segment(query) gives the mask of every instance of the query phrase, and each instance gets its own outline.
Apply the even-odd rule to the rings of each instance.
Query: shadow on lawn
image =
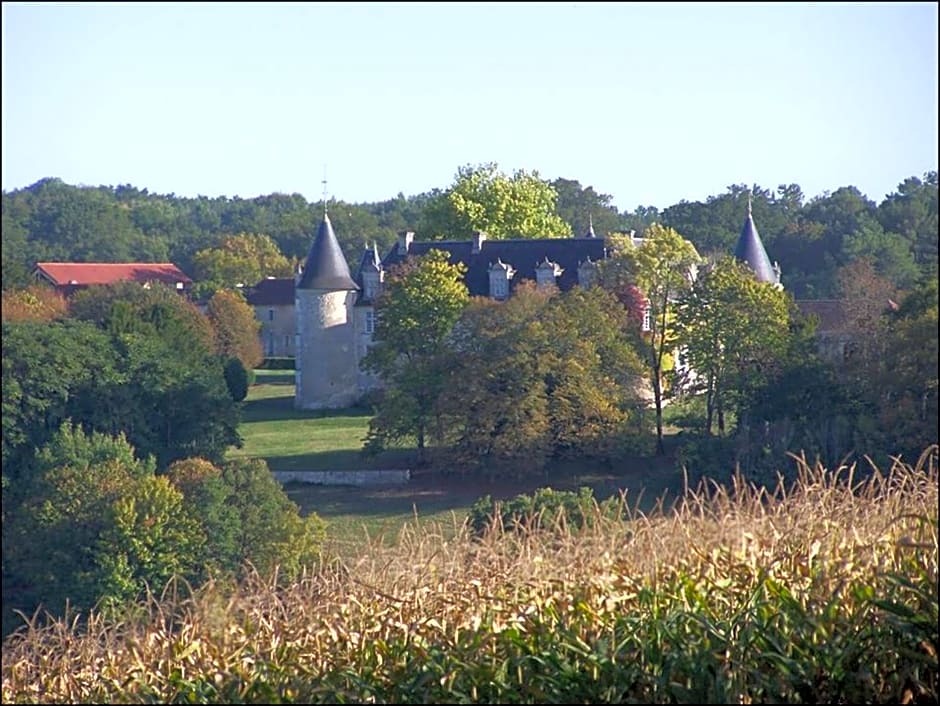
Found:
[[[410,468],[413,460],[413,453],[408,450],[388,450],[377,456],[367,456],[355,449],[340,449],[320,452],[307,452],[298,455],[276,456],[266,456],[266,460],[271,471],[343,471],[366,470],[402,470]]]
[[[313,419],[339,417],[367,417],[372,415],[372,410],[365,408],[347,408],[340,410],[299,410],[294,407],[294,397],[290,395],[248,400],[242,403],[242,422],[272,421],[294,419]]]
[[[521,477],[493,477],[418,471],[407,484],[391,487],[353,486],[325,486],[292,482],[285,485],[288,495],[305,511],[314,511],[325,518],[352,515],[377,518],[406,515],[416,512],[421,516],[450,510],[465,511],[478,499],[486,495],[498,500],[508,500],[520,494],[533,494],[537,488],[550,487],[558,491],[576,491],[582,487],[589,487],[598,501],[625,493],[627,504],[632,508],[650,513],[660,503],[666,508],[681,488],[681,473],[677,471],[671,458],[661,457],[657,459],[637,458],[616,466],[593,469],[582,463],[558,464],[544,472]],[[387,463],[375,468],[395,468]]]

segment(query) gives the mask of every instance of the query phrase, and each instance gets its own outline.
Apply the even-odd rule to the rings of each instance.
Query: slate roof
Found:
[[[778,278],[764,247],[753,219],[749,202],[747,216],[734,252],[734,256],[748,265],[754,272],[759,281],[777,284]]]
[[[294,305],[295,282],[293,277],[288,278],[267,278],[259,282],[251,288],[246,297],[247,302],[253,306],[271,306]]]
[[[846,317],[845,307],[843,300],[825,299],[816,300],[796,300],[795,303],[803,315],[815,315],[819,321],[817,329],[819,333],[838,331],[845,325]]]
[[[37,262],[33,271],[37,275],[47,280],[61,290],[68,292],[93,285],[106,285],[124,281],[132,281],[144,284],[150,282],[161,282],[175,288],[181,283],[186,290],[193,282],[174,263],[87,263]]]
[[[353,281],[346,261],[328,217],[325,213],[306,260],[300,280],[296,286],[302,289],[338,290],[358,290],[359,286]]]
[[[468,267],[464,280],[471,296],[489,296],[489,267],[498,261],[510,265],[516,272],[510,283],[510,292],[522,280],[536,281],[536,268],[547,259],[562,268],[564,273],[555,281],[561,291],[567,291],[578,283],[578,266],[589,258],[595,262],[605,259],[606,251],[604,238],[585,238],[483,240],[479,253],[472,253],[473,241],[441,241],[411,242],[407,255],[421,256],[433,249],[449,252],[451,265],[460,262]],[[402,262],[405,258],[396,244],[382,262],[385,269]]]

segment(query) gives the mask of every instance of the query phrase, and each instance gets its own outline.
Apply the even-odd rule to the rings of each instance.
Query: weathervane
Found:
[[[326,169],[326,165],[324,165],[324,176],[322,181],[323,189],[323,200],[324,216],[328,215],[327,214],[327,188]]]

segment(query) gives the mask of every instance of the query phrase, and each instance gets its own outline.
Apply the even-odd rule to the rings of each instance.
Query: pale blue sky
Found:
[[[609,195],[620,210],[698,200],[725,192],[730,184],[800,184],[808,198],[852,184],[878,203],[904,179],[938,168],[938,5],[934,3],[849,4],[767,3],[628,4],[624,3],[79,3],[70,5],[3,2],[2,189],[12,191],[53,175],[73,185],[128,184],[157,193],[251,198],[276,192],[297,193],[319,201],[325,167],[330,196],[350,202],[376,201],[450,186],[460,165],[496,162],[503,171],[536,170],[543,179],[569,178]]]

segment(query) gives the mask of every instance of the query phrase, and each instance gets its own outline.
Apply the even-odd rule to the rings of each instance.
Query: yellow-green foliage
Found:
[[[671,509],[644,515],[627,507],[626,520],[602,516],[578,529],[565,527],[563,516],[554,527],[528,532],[503,532],[496,524],[477,541],[465,527],[455,535],[404,527],[397,547],[367,546],[355,561],[329,566],[286,587],[250,579],[233,590],[214,585],[191,596],[164,596],[138,616],[115,624],[90,615],[85,631],[66,621],[22,630],[3,645],[3,702],[192,702],[449,703],[760,702],[937,703],[938,480],[935,448],[913,468],[900,464],[861,483],[849,468],[833,472],[803,464],[797,485],[771,493],[740,485],[730,491],[700,488]]]

